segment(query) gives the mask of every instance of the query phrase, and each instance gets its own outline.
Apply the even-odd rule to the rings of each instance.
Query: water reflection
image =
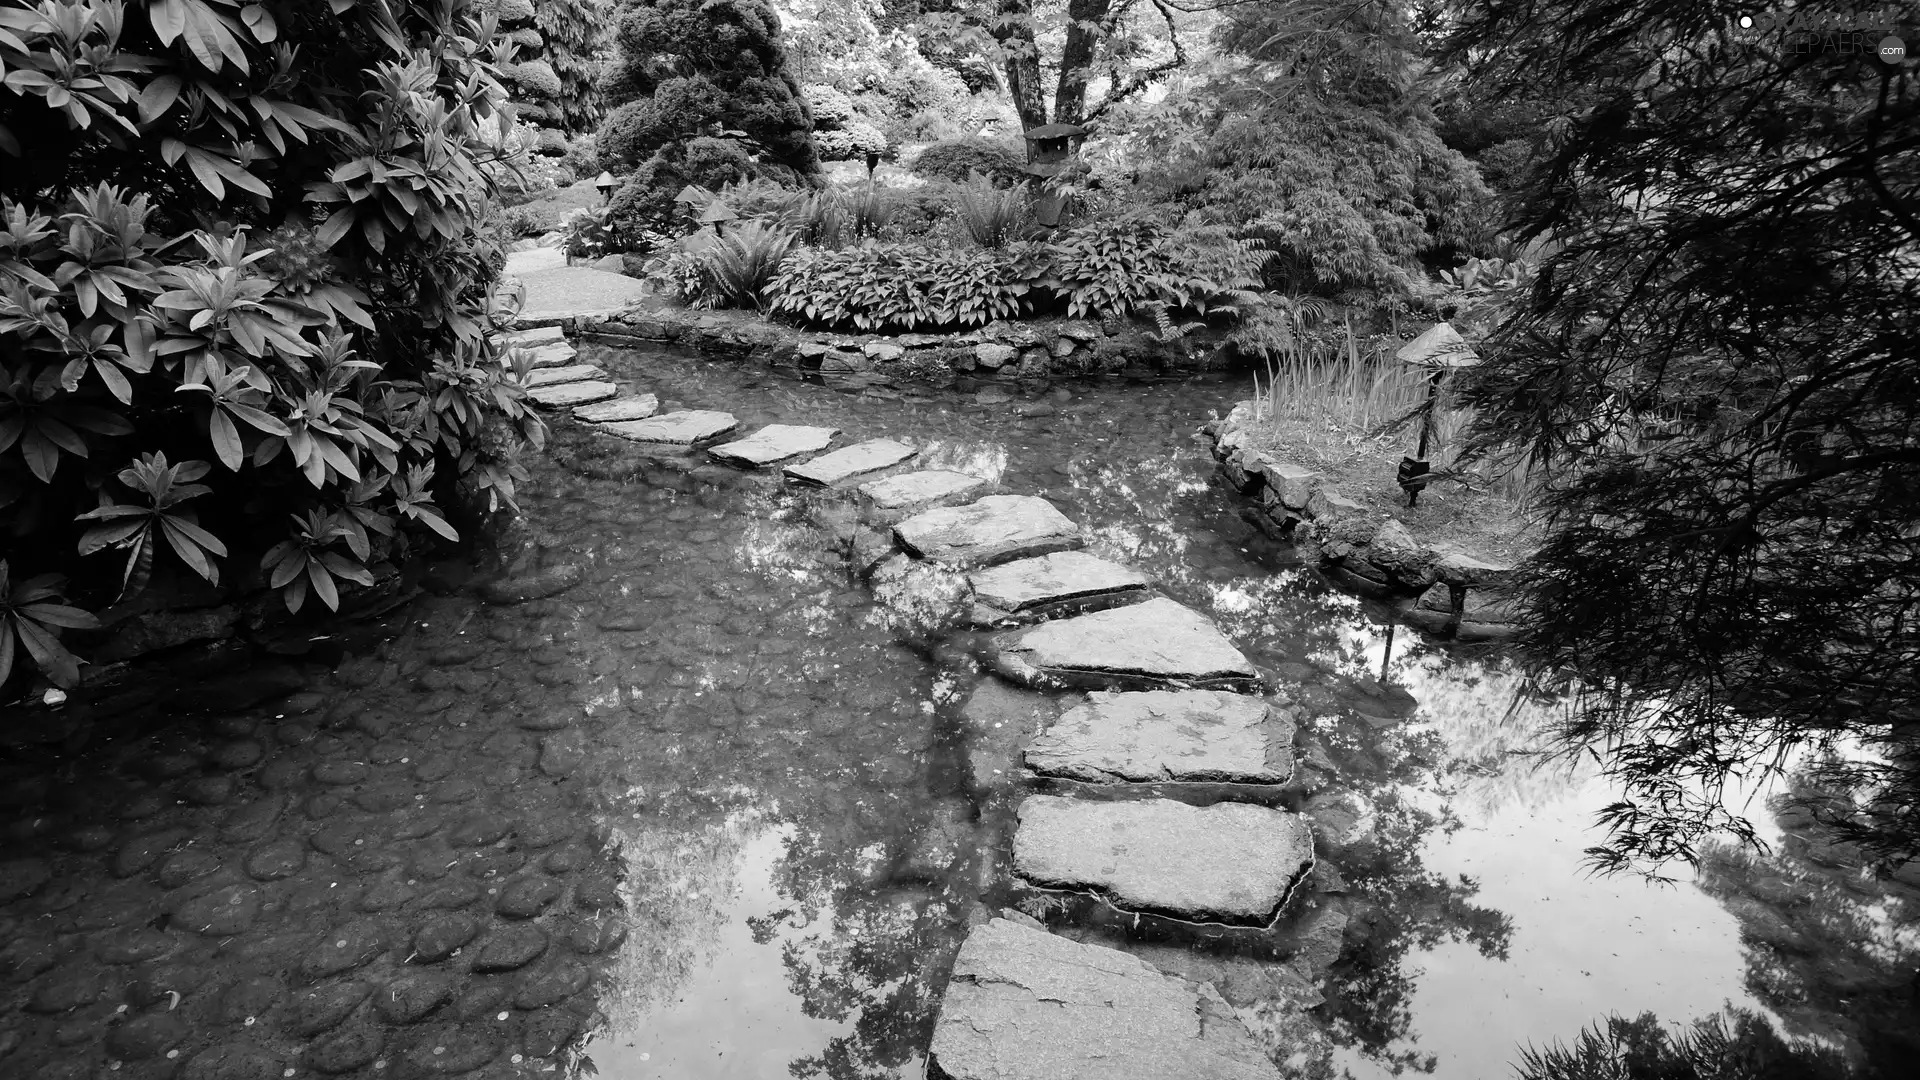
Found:
[[[1868,871],[1863,853],[1833,838],[1806,807],[1835,797],[1800,782],[1773,803],[1781,835],[1771,854],[1761,854],[1720,844],[1705,851],[1699,887],[1718,899],[1738,921],[1746,957],[1746,988],[1782,1018],[1788,1032],[1840,1045],[1852,1062],[1889,1077],[1909,1072],[1920,1056],[1920,876],[1908,871],[1906,879],[1876,880]]]
[[[810,497],[732,474],[699,479],[631,460],[583,435],[563,433],[529,500],[541,542],[593,561],[591,584],[570,594],[564,618],[586,680],[573,691],[598,714],[604,803],[630,870],[625,892],[637,920],[589,1050],[604,1076],[917,1077],[940,990],[974,900],[1005,896],[1000,806],[977,823],[951,715],[976,676],[903,646],[845,573],[808,511]],[[1248,524],[1191,435],[1210,410],[1225,410],[1240,388],[1221,378],[1154,387],[1074,386],[1053,415],[1017,416],[1006,407],[851,396],[661,354],[645,357],[646,389],[697,406],[730,408],[746,428],[780,420],[842,427],[851,437],[904,436],[923,446],[921,466],[963,470],[1051,500],[1088,530],[1093,551],[1149,569],[1173,598],[1209,614],[1307,710],[1301,750],[1318,788],[1354,797],[1356,830],[1328,848],[1302,907],[1341,915],[1318,1017],[1343,1047],[1338,1063],[1362,1076],[1415,1067],[1458,1078],[1504,1074],[1514,1044],[1569,1033],[1610,1006],[1692,1016],[1745,996],[1734,922],[1698,890],[1637,891],[1581,880],[1577,867],[1598,795],[1582,775],[1533,771],[1530,739],[1553,705],[1508,709],[1514,677],[1470,650],[1426,644],[1401,631],[1385,688],[1377,683],[1385,633],[1359,602],[1325,587],[1290,551]],[[1298,1043],[1298,1003],[1247,991],[1248,977],[1228,996],[1284,1059]],[[1255,944],[1206,943],[1207,966],[1273,970],[1299,947],[1289,927]],[[638,373],[631,358],[588,349],[586,358]],[[1128,926],[1100,930],[1128,944]]]

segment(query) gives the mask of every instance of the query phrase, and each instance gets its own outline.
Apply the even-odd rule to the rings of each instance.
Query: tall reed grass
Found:
[[[1430,373],[1426,368],[1402,362],[1393,356],[1398,340],[1364,340],[1347,319],[1335,335],[1292,334],[1290,343],[1268,352],[1264,380],[1256,375],[1256,422],[1274,432],[1299,424],[1332,435],[1348,447],[1371,442],[1381,449],[1400,448],[1411,457],[1418,446],[1420,420],[1414,414],[1428,398]],[[1428,456],[1434,470],[1524,509],[1537,493],[1537,484],[1518,453],[1478,462],[1465,469],[1457,456],[1473,413],[1454,402],[1448,378],[1443,380],[1431,421]]]

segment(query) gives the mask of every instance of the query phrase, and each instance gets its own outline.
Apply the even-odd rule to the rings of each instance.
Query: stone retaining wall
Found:
[[[1143,330],[1125,322],[1060,319],[998,322],[960,333],[853,334],[805,330],[770,321],[752,313],[730,310],[702,311],[654,303],[629,309],[546,320],[574,334],[616,343],[674,343],[724,358],[755,358],[772,365],[817,371],[829,375],[855,376],[867,373],[940,382],[958,375],[1016,380],[1067,378],[1092,374],[1206,370],[1215,364],[1220,350],[1201,333],[1171,344],[1159,342]]]
[[[1397,519],[1371,511],[1341,493],[1319,474],[1296,464],[1271,458],[1256,449],[1252,438],[1253,402],[1240,402],[1224,418],[1202,425],[1223,476],[1237,491],[1255,501],[1255,522],[1271,536],[1291,538],[1327,578],[1345,590],[1389,602],[1401,620],[1435,635],[1467,641],[1511,639],[1519,630],[1509,592],[1513,567],[1477,557],[1454,547],[1419,540]]]

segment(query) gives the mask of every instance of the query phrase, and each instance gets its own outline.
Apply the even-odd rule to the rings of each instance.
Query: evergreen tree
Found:
[[[665,149],[674,158],[676,146],[696,137],[738,130],[770,161],[804,176],[818,171],[818,160],[809,134],[811,123],[804,96],[788,67],[777,16],[765,0],[642,0],[623,9],[615,36],[620,52],[603,90],[614,108],[603,127],[599,146],[603,167],[627,173]]]

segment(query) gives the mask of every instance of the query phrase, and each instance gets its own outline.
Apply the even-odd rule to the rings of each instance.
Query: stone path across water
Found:
[[[949,470],[902,471],[919,453],[911,444],[881,437],[828,451],[837,431],[777,424],[740,435],[730,413],[693,409],[659,414],[654,396],[637,394],[575,411],[602,432],[683,453],[699,450],[748,469],[779,463],[788,482],[853,493],[869,531],[851,542],[858,571],[885,566],[882,600],[912,593],[921,569],[937,597],[963,591],[962,621],[996,627],[1064,614],[993,637],[985,659],[1003,676],[1032,687],[1092,686],[1100,691],[1043,727],[1024,750],[1034,773],[1147,796],[1117,800],[1034,794],[1020,803],[1012,870],[1031,886],[1093,893],[1124,909],[1240,926],[1269,923],[1313,865],[1313,838],[1303,817],[1260,801],[1217,801],[1203,807],[1157,795],[1148,786],[1163,783],[1227,784],[1274,790],[1292,775],[1292,722],[1263,696],[1268,680],[1204,615],[1154,592],[1149,576],[1086,553],[1082,528],[1042,498],[992,492],[988,480]],[[959,1080],[1274,1078],[1280,1072],[1213,988],[1165,974],[1120,950],[1070,941],[1038,927],[997,918],[976,926],[959,954],[930,1050],[933,1073]],[[535,393],[553,393],[581,383],[557,382]]]

